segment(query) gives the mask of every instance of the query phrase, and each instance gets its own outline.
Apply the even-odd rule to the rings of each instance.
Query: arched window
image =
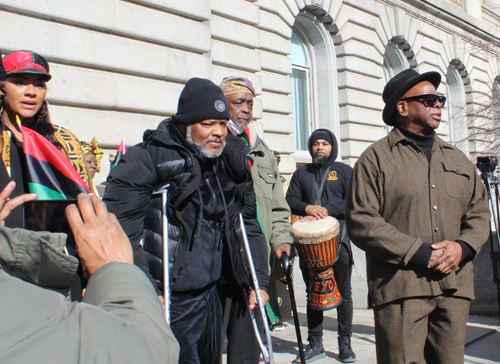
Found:
[[[403,53],[399,48],[395,42],[390,41],[385,49],[383,66],[383,82],[385,86],[389,80],[399,73],[406,69],[410,67],[407,59]],[[384,126],[388,134],[392,127],[388,126]]]
[[[442,112],[444,121],[448,121],[447,130],[443,130],[443,134],[445,132],[449,134],[449,142],[461,149],[464,153],[468,154],[469,150],[468,143],[468,131],[466,113],[466,94],[464,84],[464,82],[469,82],[467,72],[464,65],[458,60],[453,60],[448,68],[446,76],[446,84],[447,102],[446,109]]]
[[[332,35],[335,27],[331,24],[333,20],[323,13],[317,7],[311,8],[305,8],[298,14],[292,27],[291,48],[293,88],[294,110],[296,147],[296,151],[293,155],[298,165],[311,162],[311,158],[307,149],[307,142],[311,132],[318,128],[325,128],[331,130],[336,136],[340,144],[340,131],[337,74],[337,60]]]
[[[313,109],[314,109],[313,98],[311,93],[312,89],[311,61],[310,54],[303,40],[306,34],[301,34],[300,30],[293,29],[292,33],[291,42],[292,75],[293,83],[293,92],[292,96],[294,101],[294,111],[292,115],[295,121],[295,131],[293,135],[296,142],[296,150],[300,150],[307,151],[307,140],[314,127]]]
[[[394,42],[390,41],[385,49],[384,60],[384,85],[393,77],[405,69],[409,68],[408,61],[404,55]]]

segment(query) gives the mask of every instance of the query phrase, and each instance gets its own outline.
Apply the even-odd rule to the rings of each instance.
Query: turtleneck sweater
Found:
[[[407,129],[401,125],[397,125],[398,129],[402,132],[405,137],[410,140],[418,146],[422,151],[426,157],[429,162],[431,157],[431,152],[434,141],[434,137],[436,134],[434,130],[432,134],[426,135],[421,135],[413,132]]]

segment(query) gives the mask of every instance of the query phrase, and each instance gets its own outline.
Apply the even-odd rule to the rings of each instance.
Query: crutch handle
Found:
[[[283,273],[286,276],[284,277],[288,277],[290,269],[290,259],[287,253],[285,252],[283,252],[280,259],[281,261],[281,262]]]

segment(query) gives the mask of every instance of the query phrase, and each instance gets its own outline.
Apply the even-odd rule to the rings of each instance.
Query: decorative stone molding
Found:
[[[401,50],[406,58],[410,67],[415,69],[418,65],[416,58],[411,46],[404,37],[403,37],[399,35],[398,36],[394,36],[390,41],[391,44]]]

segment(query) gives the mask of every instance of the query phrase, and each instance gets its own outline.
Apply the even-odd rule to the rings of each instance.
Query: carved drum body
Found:
[[[308,222],[304,222],[298,221],[292,225],[292,236],[295,242],[302,265],[305,265],[309,270],[310,279],[308,301],[308,305],[311,309],[323,311],[335,308],[341,304],[342,299],[335,280],[333,272],[333,266],[338,259],[340,243],[339,238],[339,222],[333,217]]]

